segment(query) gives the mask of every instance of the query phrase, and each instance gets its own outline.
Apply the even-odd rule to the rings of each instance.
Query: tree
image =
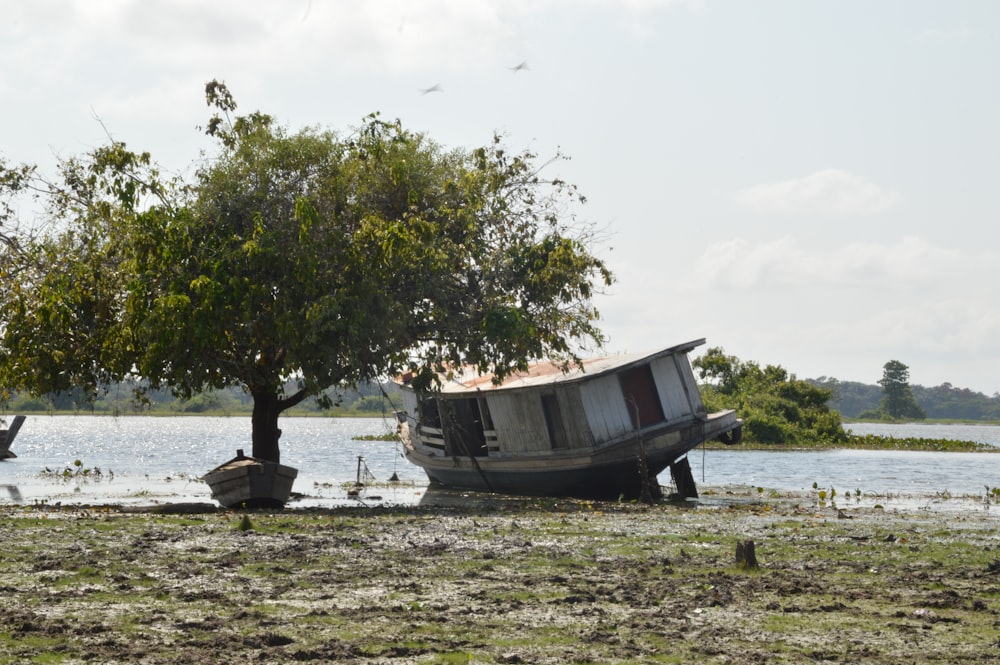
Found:
[[[507,152],[499,139],[475,151],[446,151],[425,137],[372,114],[348,137],[311,127],[292,134],[262,113],[234,116],[236,105],[226,86],[214,80],[206,86],[206,101],[217,110],[205,129],[218,143],[218,155],[204,163],[191,183],[163,178],[148,153],[133,153],[118,141],[62,165],[61,183],[48,189],[50,213],[65,229],[31,246],[31,265],[8,300],[0,304],[0,373],[7,383],[41,393],[81,386],[94,393],[107,382],[140,378],[151,390],[167,386],[182,398],[213,388],[240,386],[253,396],[253,455],[280,462],[278,414],[312,395],[327,401],[325,390],[408,371],[419,387],[430,389],[439,373],[468,365],[503,376],[545,356],[576,364],[582,345],[603,341],[590,296],[613,277],[589,248],[596,238],[587,227],[576,227],[569,206],[584,200],[571,185],[541,177],[535,154]],[[295,391],[283,389],[292,378]]]
[[[4,159],[0,158],[0,260],[0,268],[4,267],[9,268],[18,264],[14,259],[20,251],[19,229],[9,227],[12,220],[16,221],[15,214],[16,210],[12,203],[10,195],[16,195],[28,189],[32,181],[35,171],[34,167],[23,165],[12,167],[8,165]]]
[[[17,208],[13,203],[23,194],[31,191],[35,175],[35,168],[28,165],[11,166],[0,156],[0,286],[0,306],[9,299],[12,290],[8,287],[17,281],[26,258],[23,247],[35,237],[38,229],[19,224],[16,214]],[[0,405],[5,405],[14,393],[0,381]],[[0,318],[0,334],[3,330],[3,322]]]
[[[894,419],[908,418],[913,419],[924,419],[926,415],[923,409],[916,403],[909,382],[909,367],[897,360],[891,360],[883,366],[884,371],[883,376],[878,382],[883,391],[880,407],[885,414]]]
[[[829,409],[830,391],[797,379],[780,366],[771,365],[761,368],[758,363],[726,355],[720,347],[712,347],[691,363],[702,379],[706,379],[711,383],[702,387],[703,399],[709,411],[724,409],[735,409],[744,421],[743,432],[745,441],[770,444],[788,444],[821,441],[842,441],[846,439],[838,413]]]

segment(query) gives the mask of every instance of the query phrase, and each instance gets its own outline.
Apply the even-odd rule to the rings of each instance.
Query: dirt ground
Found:
[[[195,505],[143,510],[102,507],[0,507],[0,663],[536,663],[1000,663],[1000,506],[972,497],[844,498],[828,503],[808,493],[791,496],[740,488],[702,492],[702,500],[652,506],[563,500],[457,498],[448,506],[233,513]],[[740,566],[735,557],[737,544],[753,541],[758,568]]]

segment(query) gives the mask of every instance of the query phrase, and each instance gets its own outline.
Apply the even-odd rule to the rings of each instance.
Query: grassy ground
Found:
[[[548,500],[470,499],[464,507],[352,509],[241,514],[174,506],[178,514],[135,513],[113,508],[78,508],[62,513],[20,506],[0,509],[0,592],[0,663],[278,663],[301,662],[396,663],[925,663],[1000,662],[1000,507],[978,499],[843,498],[837,506],[808,494],[791,496],[751,490],[707,493],[697,502],[648,506]],[[754,540],[758,569],[742,568],[735,559],[736,543]]]

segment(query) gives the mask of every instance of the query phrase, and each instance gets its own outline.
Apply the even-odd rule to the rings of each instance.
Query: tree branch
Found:
[[[297,391],[296,393],[289,397],[278,401],[278,409],[279,413],[297,405],[306,399],[311,394],[304,388]]]

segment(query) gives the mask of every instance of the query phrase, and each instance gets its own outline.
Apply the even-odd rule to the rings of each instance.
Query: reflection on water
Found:
[[[238,448],[250,449],[250,418],[186,417],[32,416],[26,421],[15,444],[19,458],[0,462],[0,503],[149,503],[159,501],[210,501],[210,492],[199,477],[235,454]],[[1000,486],[1000,454],[876,451],[747,451],[696,450],[689,456],[695,480],[702,485],[748,485],[780,490],[807,490],[814,486],[879,493],[917,492],[922,493],[983,494],[984,488]],[[425,474],[403,457],[400,443],[354,440],[355,436],[378,435],[395,430],[392,418],[282,418],[282,462],[300,470],[293,491],[305,495],[297,505],[320,506],[378,503],[411,505],[419,503],[427,491]],[[933,433],[895,435],[982,440],[1000,446],[1000,427],[936,426]],[[356,477],[359,455],[377,480],[356,498],[348,497],[347,490]],[[75,475],[62,480],[59,473],[98,470],[103,474],[97,480]],[[669,485],[669,473],[660,476],[660,484]],[[858,434],[860,425],[847,425]],[[388,482],[394,474],[400,482]]]

